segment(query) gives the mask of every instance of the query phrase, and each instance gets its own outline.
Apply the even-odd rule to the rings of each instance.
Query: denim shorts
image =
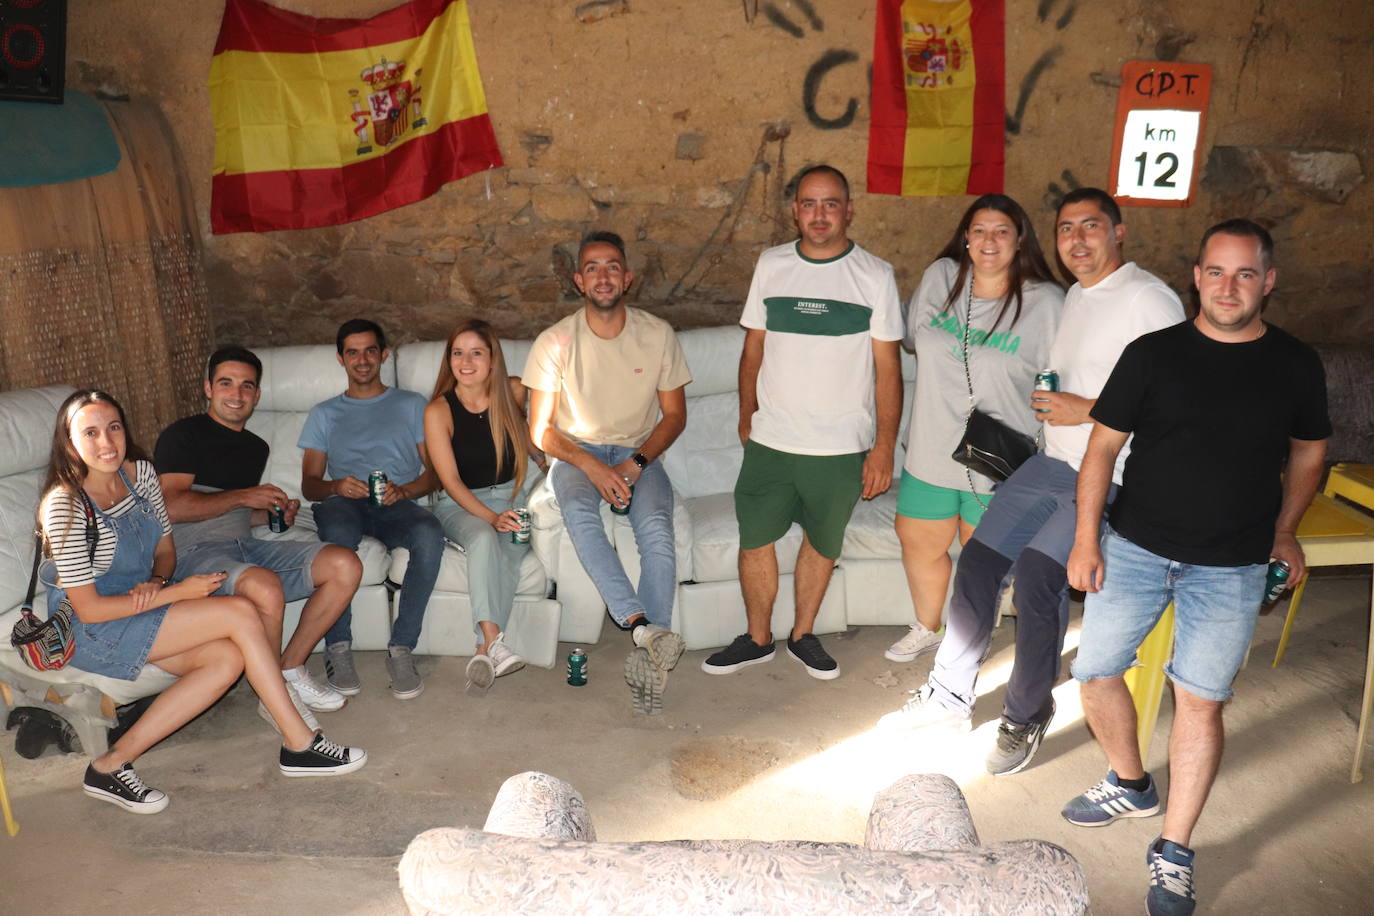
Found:
[[[1193,565],[1165,559],[1133,543],[1107,526],[1103,541],[1105,577],[1100,591],[1086,595],[1079,649],[1071,670],[1075,679],[1082,681],[1120,676],[1136,662],[1136,651],[1172,600],[1176,609],[1173,656],[1163,671],[1177,686],[1202,699],[1221,702],[1232,696],[1231,684],[1243,661],[1253,635],[1264,586],[1267,564],[1228,567]]]
[[[310,597],[315,589],[312,572],[313,561],[326,544],[318,539],[310,540],[245,538],[241,539],[202,542],[180,552],[175,573],[177,580],[193,575],[225,571],[230,574],[214,595],[233,595],[239,576],[250,567],[262,567],[276,574],[281,581],[286,602]]]

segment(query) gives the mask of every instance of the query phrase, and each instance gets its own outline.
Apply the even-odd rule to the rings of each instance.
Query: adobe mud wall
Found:
[[[379,318],[398,341],[441,337],[461,317],[481,313],[507,335],[530,336],[576,306],[570,275],[575,241],[587,228],[613,228],[630,242],[636,302],[682,328],[736,321],[757,252],[793,236],[783,189],[802,166],[824,160],[846,170],[855,184],[858,216],[850,234],[895,266],[906,297],[970,198],[901,198],[863,194],[875,4],[863,0],[469,0],[474,37],[491,114],[507,166],[451,184],[430,199],[365,221],[322,230],[210,236],[208,214],[213,135],[205,81],[223,4],[206,0],[73,0],[69,15],[69,84],[92,92],[153,97],[173,123],[197,198],[216,338],[253,345],[331,341],[337,322],[359,314]],[[1374,195],[1365,179],[1374,127],[1374,14],[1366,0],[1165,0],[1092,3],[1076,0],[1007,0],[1007,192],[1027,206],[1045,240],[1057,197],[1078,184],[1106,185],[1120,67],[1129,58],[1209,62],[1215,78],[1202,153],[1206,168],[1192,208],[1129,208],[1128,255],[1186,292],[1196,241],[1207,224],[1245,214],[1273,227],[1280,280],[1268,316],[1309,340],[1374,340]],[[392,0],[276,0],[281,7],[316,16],[365,17],[395,4]]]

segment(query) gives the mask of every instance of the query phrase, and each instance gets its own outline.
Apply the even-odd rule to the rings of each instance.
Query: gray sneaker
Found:
[[[657,625],[647,624],[634,629],[632,636],[636,646],[646,649],[649,656],[654,665],[664,672],[670,671],[675,667],[685,648],[685,642],[680,635]]]
[[[351,650],[351,641],[342,641],[326,645],[324,663],[328,683],[339,693],[348,696],[358,695],[362,687],[354,663]]]
[[[634,649],[627,658],[624,667],[625,680],[630,689],[632,705],[635,711],[643,715],[657,715],[663,712],[663,694],[668,673],[653,660],[648,649],[641,646]]]
[[[390,680],[390,688],[394,696],[399,699],[411,699],[419,696],[424,691],[423,682],[416,669],[411,649],[404,646],[389,646],[386,665]]]
[[[986,760],[987,771],[993,775],[1009,775],[1019,772],[1031,762],[1056,711],[1055,702],[1051,699],[1049,713],[1040,721],[1023,724],[1010,721],[1004,716],[999,724],[996,745]]]

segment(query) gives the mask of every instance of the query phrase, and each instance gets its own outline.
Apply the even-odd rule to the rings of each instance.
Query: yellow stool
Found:
[[[1323,492],[1331,496],[1339,495],[1362,507],[1374,511],[1374,464],[1338,463],[1331,468]]]

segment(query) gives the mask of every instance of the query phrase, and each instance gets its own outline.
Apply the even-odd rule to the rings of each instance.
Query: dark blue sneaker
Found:
[[[1150,887],[1146,900],[1147,913],[1151,916],[1191,916],[1195,908],[1195,893],[1193,883],[1193,872],[1194,850],[1161,838],[1152,843],[1147,850],[1147,862],[1150,872]]]
[[[730,645],[716,652],[703,661],[701,668],[705,673],[720,675],[731,673],[746,667],[771,661],[776,653],[772,642],[762,646],[757,645],[748,634],[741,634]]]
[[[1066,804],[1061,812],[1062,816],[1071,823],[1079,826],[1092,827],[1104,826],[1119,818],[1130,817],[1146,817],[1158,814],[1160,807],[1156,785],[1151,777],[1145,791],[1136,791],[1120,786],[1115,770],[1109,770],[1107,776],[1100,782]]]

